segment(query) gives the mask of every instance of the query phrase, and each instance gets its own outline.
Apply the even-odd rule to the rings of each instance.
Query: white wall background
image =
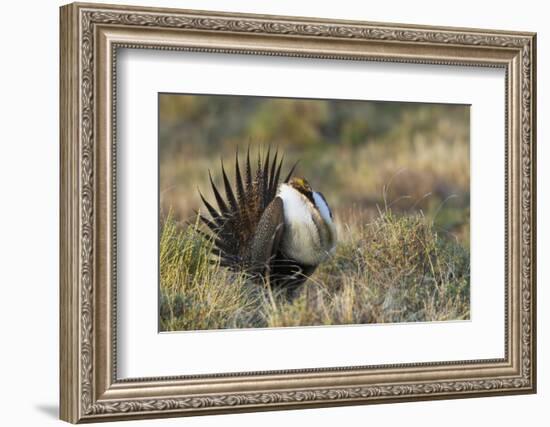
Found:
[[[62,3],[56,0],[10,2],[2,5],[1,39],[2,53],[0,87],[0,293],[1,348],[0,353],[0,403],[2,425],[44,426],[62,424],[57,419],[58,391],[58,87],[58,8]],[[549,137],[550,127],[542,118],[550,116],[550,104],[547,77],[550,73],[550,35],[544,3],[535,0],[486,2],[463,0],[459,2],[415,1],[360,2],[355,0],[319,1],[280,0],[265,2],[238,0],[161,0],[132,0],[133,4],[213,10],[424,24],[534,31],[538,32],[538,165],[538,248],[539,258],[538,285],[539,316],[538,322],[539,393],[535,395],[502,397],[259,413],[150,421],[127,422],[123,426],[170,425],[204,426],[228,425],[251,426],[310,425],[397,425],[402,422],[412,426],[517,425],[547,425],[550,400],[550,377],[547,366],[550,355],[550,340],[548,336],[550,293],[546,285],[550,278],[550,266],[544,262],[550,252],[549,228],[550,208],[549,180],[550,148],[544,143]]]

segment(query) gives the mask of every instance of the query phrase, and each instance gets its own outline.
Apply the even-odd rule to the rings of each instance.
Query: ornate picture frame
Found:
[[[529,393],[536,392],[536,204],[535,159],[536,34],[530,33],[314,19],[76,3],[61,7],[60,118],[61,153],[60,258],[60,417],[72,423],[84,422],[301,408]],[[116,223],[116,61],[119,48],[164,50],[406,63],[493,67],[504,69],[507,84],[503,92],[506,107],[505,188],[505,328],[504,357],[499,359],[360,366],[191,376],[125,379],[117,378],[116,291],[117,246]]]

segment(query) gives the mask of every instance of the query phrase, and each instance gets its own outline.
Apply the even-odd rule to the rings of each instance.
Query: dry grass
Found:
[[[339,214],[346,221],[339,223],[339,242],[335,255],[318,269],[305,284],[296,298],[290,302],[268,288],[251,283],[244,273],[236,274],[208,261],[212,244],[196,234],[196,224],[181,229],[171,216],[163,224],[160,248],[161,291],[161,329],[165,331],[186,330],[297,326],[452,320],[469,318],[469,254],[455,239],[437,232],[432,220],[420,214],[395,216],[389,208],[370,221],[365,223],[363,211],[353,211]]]
[[[160,241],[160,287],[161,291],[160,306],[161,330],[184,330],[234,328],[245,327],[256,320],[252,318],[257,306],[257,300],[254,296],[255,290],[251,287],[244,274],[234,274],[209,261],[212,242],[205,240],[196,231],[196,225],[180,230],[172,219],[168,218],[164,223]]]

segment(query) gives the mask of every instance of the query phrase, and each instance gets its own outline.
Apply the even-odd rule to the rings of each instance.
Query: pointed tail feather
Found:
[[[221,167],[224,184],[225,189],[226,197],[231,207],[231,212],[232,210],[233,214],[238,214],[239,210],[239,208],[232,189],[228,178],[222,161],[221,163]]]
[[[283,182],[286,183],[289,181],[297,166],[299,162],[299,160],[295,162],[288,174]]]
[[[212,173],[208,171],[210,185],[217,205],[217,209],[199,192],[200,197],[210,217],[198,214],[200,222],[206,227],[207,231],[201,231],[202,235],[214,239],[214,248],[213,255],[217,256],[224,266],[234,269],[241,268],[249,263],[251,246],[260,219],[266,208],[274,200],[279,184],[284,157],[277,149],[272,157],[270,146],[263,158],[258,152],[257,166],[253,172],[251,165],[249,144],[246,155],[244,181],[240,166],[238,150],[235,155],[234,187],[231,183],[222,160],[221,165],[221,177],[223,181],[224,198],[213,180]],[[297,161],[290,170],[284,182],[288,182],[298,163]]]

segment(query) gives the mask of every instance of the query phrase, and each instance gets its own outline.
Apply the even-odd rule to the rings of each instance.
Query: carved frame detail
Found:
[[[314,19],[225,14],[204,12],[80,4],[72,4],[61,8],[61,166],[61,212],[61,418],[72,422],[269,409],[277,409],[465,396],[475,396],[499,393],[530,393],[535,391],[535,229],[535,54],[535,34],[349,22],[332,22]],[[490,361],[490,368],[516,366],[511,375],[462,375],[450,380],[405,381],[400,379],[400,370],[414,365],[394,366],[386,382],[320,387],[308,382],[307,375],[326,370],[282,372],[290,378],[299,373],[304,386],[259,391],[217,392],[215,378],[208,378],[213,388],[210,394],[183,394],[178,397],[147,396],[148,390],[128,397],[108,394],[124,387],[126,382],[116,380],[116,361],[111,360],[109,368],[103,368],[100,361],[117,354],[115,349],[105,349],[99,344],[97,333],[98,317],[114,309],[116,301],[110,300],[112,306],[99,310],[96,294],[102,285],[97,279],[99,245],[98,222],[110,221],[97,210],[104,193],[98,193],[98,115],[99,90],[114,90],[117,75],[112,74],[111,84],[98,88],[98,67],[106,58],[98,58],[98,41],[104,28],[122,28],[130,34],[135,30],[151,33],[164,31],[235,37],[235,45],[222,44],[218,47],[185,47],[164,43],[144,44],[137,41],[112,42],[110,64],[116,63],[116,47],[126,47],[329,58],[506,67],[511,94],[507,92],[510,154],[517,150],[517,167],[511,164],[507,166],[508,182],[507,200],[518,203],[518,211],[511,220],[520,237],[507,235],[515,249],[509,261],[519,270],[519,287],[512,283],[508,291],[514,302],[508,303],[507,322],[511,322],[510,331],[517,331],[517,351],[508,351],[512,344],[506,344],[506,358],[501,361]],[[278,49],[240,47],[238,41],[249,36],[285,41],[290,48]],[[382,42],[387,49],[367,55],[355,52],[353,42],[366,43],[372,47]],[[421,368],[448,366],[451,371],[458,366],[468,370],[468,363],[433,363]],[[186,378],[158,379],[166,387],[185,383]],[[110,380],[98,380],[97,370],[107,369]],[[115,108],[111,108],[108,117],[113,130],[116,125]],[[391,52],[390,44],[401,46],[401,52]],[[239,375],[219,375],[225,379],[238,380]],[[335,368],[329,371],[335,376],[346,368]],[[104,318],[114,323],[116,312]],[[439,49],[446,46],[450,48],[442,55]],[[148,386],[156,379],[143,379]],[[270,373],[253,373],[253,377]],[[116,234],[111,243],[116,246]]]

